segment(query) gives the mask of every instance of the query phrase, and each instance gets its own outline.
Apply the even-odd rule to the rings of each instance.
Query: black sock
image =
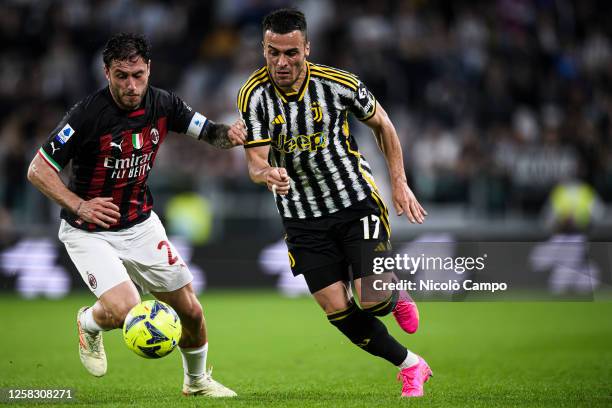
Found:
[[[327,316],[330,323],[336,327],[355,344],[364,350],[373,355],[383,358],[388,361],[397,366],[401,364],[405,359],[407,355],[407,349],[395,340],[388,332],[385,325],[377,318],[363,311],[357,307],[353,302],[348,309],[338,312],[333,313]]]
[[[393,291],[391,295],[385,300],[374,305],[368,307],[364,307],[363,311],[374,316],[385,316],[392,312],[396,306],[399,295],[399,291]]]

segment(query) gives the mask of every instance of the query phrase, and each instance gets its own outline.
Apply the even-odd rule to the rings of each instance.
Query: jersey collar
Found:
[[[310,63],[307,61],[305,61],[306,71],[306,76],[298,92],[291,92],[287,93],[277,86],[268,70],[268,75],[272,83],[277,94],[282,100],[285,103],[298,101],[298,102],[302,100],[305,94],[309,84],[310,78]]]

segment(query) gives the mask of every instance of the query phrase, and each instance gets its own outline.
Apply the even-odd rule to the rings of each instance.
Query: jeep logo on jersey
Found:
[[[272,147],[287,154],[296,151],[294,150],[315,152],[326,148],[328,144],[328,138],[322,131],[308,135],[299,135],[289,138],[283,134],[279,135],[279,138],[273,142]]]

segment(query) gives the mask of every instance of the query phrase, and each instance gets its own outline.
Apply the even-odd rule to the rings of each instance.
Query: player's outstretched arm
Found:
[[[249,175],[252,181],[259,184],[265,184],[271,192],[281,195],[285,195],[289,192],[290,186],[290,179],[285,169],[281,167],[272,167],[268,162],[268,158],[270,146],[259,146],[245,149],[247,160]]]
[[[393,202],[397,215],[405,214],[411,223],[423,223],[427,214],[416,198],[413,192],[408,186],[403,162],[403,156],[400,143],[396,131],[385,110],[378,103],[376,112],[373,117],[363,122],[371,128],[375,136],[377,142],[385,157],[390,175],[392,188]]]
[[[228,149],[238,145],[242,145],[246,140],[246,130],[242,120],[239,119],[230,126],[223,124],[217,124],[215,123],[208,127],[202,135],[201,139],[218,148],[223,149]]]
[[[37,154],[32,161],[28,169],[27,177],[30,182],[45,195],[53,200],[67,210],[74,213],[86,222],[94,223],[104,228],[109,228],[110,224],[116,223],[120,216],[119,207],[112,203],[112,197],[100,197],[89,200],[84,200],[68,189],[62,181],[57,172],[53,169]]]

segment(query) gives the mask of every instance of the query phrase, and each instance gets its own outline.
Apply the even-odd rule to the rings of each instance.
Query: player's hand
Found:
[[[420,204],[409,187],[404,181],[400,183],[396,183],[393,187],[393,204],[398,216],[405,214],[411,223],[417,223],[422,224],[425,220],[425,218],[428,214]]]
[[[269,190],[276,194],[282,195],[286,195],[289,191],[290,187],[290,179],[285,168],[273,167],[267,172],[266,179],[266,183]]]
[[[81,219],[89,223],[93,223],[103,228],[108,229],[111,225],[115,224],[119,221],[120,215],[118,206],[112,203],[113,199],[112,197],[97,197],[90,200],[82,201],[77,210],[76,215]]]
[[[243,119],[239,119],[231,125],[228,131],[228,137],[234,146],[243,145],[246,141],[247,131],[246,133],[246,128],[242,120]]]

